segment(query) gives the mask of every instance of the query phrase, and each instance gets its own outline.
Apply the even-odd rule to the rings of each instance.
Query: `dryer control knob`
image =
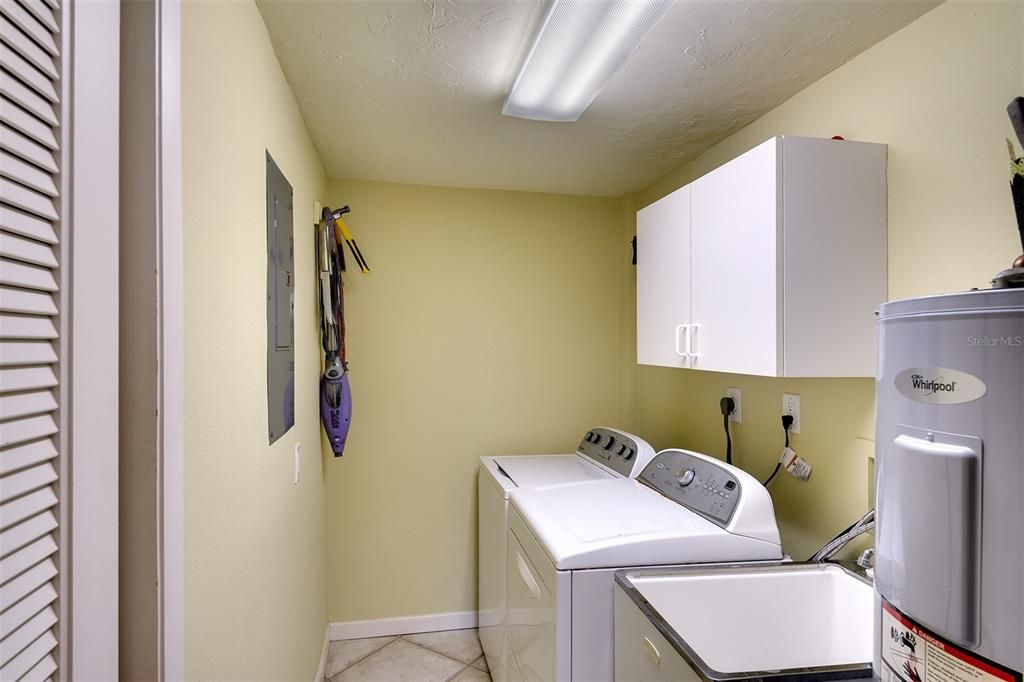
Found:
[[[621,456],[622,455],[624,455],[627,449],[626,445],[620,445],[617,451],[617,454]]]
[[[693,481],[695,474],[693,470],[685,470],[682,475],[678,477],[677,482],[678,487],[686,487]]]
[[[616,440],[613,436],[609,436],[608,442],[604,445],[604,449],[607,450],[611,450],[612,446],[615,444]]]

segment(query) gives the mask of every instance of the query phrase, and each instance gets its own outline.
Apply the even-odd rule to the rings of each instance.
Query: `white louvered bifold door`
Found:
[[[59,54],[61,14],[55,0],[0,0],[0,680],[37,680],[58,676],[59,509],[60,441],[59,335],[61,302],[59,288],[60,180],[61,59]]]

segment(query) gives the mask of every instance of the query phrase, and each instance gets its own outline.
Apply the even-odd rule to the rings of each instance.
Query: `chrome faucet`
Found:
[[[856,562],[859,566],[869,571],[874,568],[875,558],[875,552],[874,548],[868,548],[861,553]]]

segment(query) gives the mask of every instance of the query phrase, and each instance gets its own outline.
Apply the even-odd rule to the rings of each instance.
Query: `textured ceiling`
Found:
[[[329,176],[460,187],[479,187],[612,196],[645,187],[935,6],[938,2],[911,0],[852,1],[842,0],[678,0],[577,123],[549,123],[501,116],[501,106],[542,8],[540,0],[393,0],[313,2],[263,0],[259,5],[278,56]]]

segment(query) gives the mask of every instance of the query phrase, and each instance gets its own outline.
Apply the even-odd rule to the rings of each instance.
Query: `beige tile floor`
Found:
[[[476,629],[467,629],[404,635],[397,637],[380,637],[330,642],[325,679],[331,682],[489,682],[490,676],[481,649]]]

